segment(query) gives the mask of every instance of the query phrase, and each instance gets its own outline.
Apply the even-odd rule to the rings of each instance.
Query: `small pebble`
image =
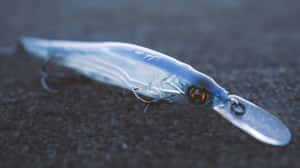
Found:
[[[127,149],[128,148],[127,144],[123,143],[122,146],[123,149]]]
[[[30,148],[30,147],[26,145],[24,146],[22,151],[25,152],[29,150]]]

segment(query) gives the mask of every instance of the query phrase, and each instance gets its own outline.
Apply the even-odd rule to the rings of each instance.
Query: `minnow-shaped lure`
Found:
[[[159,52],[143,47],[132,44],[117,42],[79,42],[55,40],[49,40],[37,38],[25,37],[20,41],[23,48],[29,53],[46,61],[50,61],[62,66],[69,68],[87,77],[97,81],[113,85],[130,90],[134,93],[137,98],[146,103],[156,102],[162,100],[170,102],[185,104],[191,103],[210,108],[214,110],[220,114],[234,125],[259,140],[268,144],[282,146],[288,144],[291,138],[291,134],[289,130],[282,122],[266,111],[252,103],[238,96],[230,94],[210,77],[198,71],[191,66]],[[151,101],[143,99],[140,95],[152,98]]]

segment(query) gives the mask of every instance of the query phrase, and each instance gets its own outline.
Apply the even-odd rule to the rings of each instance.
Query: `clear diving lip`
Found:
[[[231,122],[231,123],[247,133],[257,139],[268,144],[279,146],[283,146],[288,144],[291,139],[291,134],[289,130],[281,121],[271,114],[263,109],[252,103],[238,96],[234,95],[230,95],[229,97],[231,101],[228,101],[224,104],[217,105],[212,108],[224,117]],[[239,108],[233,103],[237,103],[241,105]],[[236,110],[233,108],[237,108]]]

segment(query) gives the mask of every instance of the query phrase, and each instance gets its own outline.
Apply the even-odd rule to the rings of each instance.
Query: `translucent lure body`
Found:
[[[194,103],[211,108],[219,113],[233,124],[255,138],[269,144],[282,146],[288,144],[291,138],[290,130],[279,120],[269,113],[250,102],[236,95],[229,95],[227,91],[216,83],[212,78],[198,71],[191,66],[166,55],[153,50],[132,44],[116,42],[80,42],[53,40],[48,40],[36,38],[27,38],[22,38],[21,42],[25,50],[31,54],[47,61],[51,61],[59,65],[72,69],[77,72],[97,81],[113,85],[133,91],[135,93],[149,97],[155,100],[165,100],[171,102],[181,103],[185,104],[190,103]]]
[[[51,60],[51,61],[74,70],[92,79],[102,82],[121,87],[130,90],[134,90],[138,93],[151,98],[159,100],[166,100],[170,102],[184,103],[188,103],[187,97],[185,96],[188,86],[189,86],[198,81],[204,85],[204,87],[223,96],[226,96],[226,91],[222,88],[212,79],[206,75],[199,72],[189,65],[181,62],[173,58],[153,50],[131,44],[116,42],[76,42],[66,41],[46,40],[35,38],[24,38],[22,41],[25,49],[34,55],[45,60]]]

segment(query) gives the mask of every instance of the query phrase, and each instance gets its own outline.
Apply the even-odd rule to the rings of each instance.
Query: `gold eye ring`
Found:
[[[189,96],[192,102],[200,104],[203,104],[205,101],[207,97],[207,93],[206,89],[191,87],[193,88],[189,89]]]

